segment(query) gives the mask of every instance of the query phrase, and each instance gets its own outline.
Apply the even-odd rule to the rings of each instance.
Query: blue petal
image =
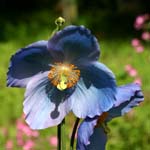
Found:
[[[115,76],[112,71],[103,64],[99,62],[92,62],[87,65],[82,67],[81,70],[81,76],[83,77],[85,85],[87,86],[87,89],[91,84],[93,85],[97,88],[99,89],[106,88],[110,88],[114,90],[116,90],[116,83]]]
[[[49,64],[53,61],[52,60],[51,56],[47,49],[47,41],[39,41],[19,50],[16,54],[12,56],[10,63],[9,70],[7,74],[7,86],[18,87],[26,87],[27,84],[31,78],[32,77],[38,73],[41,72],[43,72],[50,69],[50,68]]]
[[[45,73],[40,73],[32,78],[29,82],[26,89],[24,105],[24,112],[26,116],[26,121],[32,129],[43,129],[48,127],[57,125],[62,121],[65,116],[70,110],[70,104],[66,98],[74,91],[71,89],[64,91],[63,92],[58,90],[53,86],[51,84],[47,76],[48,74],[48,72],[43,72]]]
[[[93,118],[87,118],[83,121],[78,130],[77,149],[78,150],[105,150],[106,143],[107,139],[107,137],[105,133],[103,128],[101,127],[96,128],[95,125],[97,124],[98,116],[97,116]],[[117,88],[116,99],[113,108],[111,108],[108,112],[108,117],[106,121],[107,122],[116,117],[123,115],[128,112],[134,107],[140,105],[138,104],[144,100],[143,94],[139,85],[137,84],[128,84],[130,85],[121,86]]]
[[[99,128],[95,127],[95,126],[97,122],[97,118],[96,117],[94,118],[86,118],[81,124],[78,130],[77,141],[77,150],[105,150],[106,143],[107,139],[107,135],[105,133],[103,128],[101,127],[97,127]]]
[[[89,85],[88,87],[84,80],[85,77],[80,79],[81,80],[77,83],[75,91],[71,96],[69,99],[70,99],[72,107],[71,106],[72,110],[76,116],[80,118],[84,118],[87,116],[91,118],[92,118],[97,115],[101,115],[102,113],[107,111],[111,108],[112,108],[115,102],[116,87],[115,80],[114,76],[110,70],[105,66],[104,65],[97,62],[98,63],[94,63],[92,67],[89,68],[93,71],[91,71],[89,69],[87,72],[87,76],[86,77],[90,83],[90,87]],[[89,75],[88,72],[88,71],[89,71]]]
[[[97,40],[90,32],[90,31],[83,26],[69,26],[64,29],[56,33],[48,42],[48,49],[49,49],[51,53],[57,61],[63,61],[75,64],[79,63],[80,64],[87,62],[90,60],[98,60],[99,54],[100,53],[99,46]]]
[[[109,114],[107,121],[110,120],[115,117],[119,117],[119,116],[123,115],[128,112],[134,107],[140,105],[138,104],[144,100],[143,92],[142,94],[141,90],[140,85],[133,83],[134,84],[130,84],[122,86],[121,86],[117,88],[116,101],[112,109],[110,109],[108,114]]]

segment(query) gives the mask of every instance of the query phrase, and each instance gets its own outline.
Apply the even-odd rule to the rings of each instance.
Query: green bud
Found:
[[[58,26],[61,26],[65,23],[65,19],[61,17],[59,17],[55,20],[55,24]]]

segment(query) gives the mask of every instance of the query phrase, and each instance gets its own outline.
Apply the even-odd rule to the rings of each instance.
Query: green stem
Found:
[[[62,150],[66,150],[66,141],[65,128],[65,118],[62,122],[62,139],[61,137],[62,141]]]
[[[77,129],[80,119],[78,118],[76,118],[76,121],[75,121],[72,133],[71,137],[70,146],[70,150],[73,150],[74,144],[75,136]]]
[[[57,150],[61,150],[61,125],[60,123],[57,127],[57,137],[58,141]]]
[[[61,17],[58,17],[55,21],[56,27],[53,31],[51,35],[52,38],[56,32],[59,31],[65,22],[65,19]]]
[[[65,119],[61,122],[62,123],[58,125],[58,129],[57,133],[58,143],[57,150],[66,150],[66,143],[65,130]]]

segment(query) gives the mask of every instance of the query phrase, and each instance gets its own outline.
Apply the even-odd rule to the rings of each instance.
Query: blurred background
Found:
[[[62,16],[66,19],[66,25],[70,24],[83,25],[90,29],[93,34],[97,37],[100,43],[101,53],[100,61],[105,64],[115,73],[118,85],[134,82],[141,84],[145,97],[145,101],[138,107],[134,109],[123,117],[115,119],[108,124],[111,130],[107,146],[107,150],[149,150],[150,146],[150,76],[150,17],[150,1],[146,0],[95,0],[91,1],[85,0],[24,0],[1,0],[0,3],[0,150],[56,150],[57,141],[56,134],[56,127],[55,127],[40,131],[32,131],[25,123],[22,108],[24,89],[10,88],[6,88],[6,75],[8,68],[10,57],[20,48],[39,40],[48,40],[55,26],[54,22],[57,17]],[[71,128],[74,117],[71,113],[67,117],[67,122],[68,130],[65,132],[69,142],[71,132]]]

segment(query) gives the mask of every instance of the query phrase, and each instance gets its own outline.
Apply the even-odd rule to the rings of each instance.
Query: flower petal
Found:
[[[7,86],[18,87],[26,87],[27,84],[32,76],[36,75],[37,73],[49,70],[50,68],[49,64],[51,63],[52,59],[51,55],[50,54],[47,49],[47,41],[39,41],[37,42],[32,44],[20,50],[14,55],[12,57],[10,63],[9,70],[7,74]]]
[[[72,107],[71,107],[76,116],[80,118],[84,118],[87,116],[91,118],[92,118],[97,115],[101,115],[102,113],[107,111],[111,108],[112,108],[115,102],[116,87],[115,80],[114,76],[110,70],[105,66],[104,65],[97,62],[91,66],[88,67],[89,70],[86,70],[86,72],[85,76],[83,76],[77,84],[76,87],[75,92],[72,94],[70,98],[69,98],[72,104]],[[87,82],[89,82],[88,85],[87,87]],[[87,79],[87,81],[83,80],[86,79]]]
[[[81,75],[83,78],[84,82],[87,87],[88,88],[91,84],[95,87],[99,89],[106,88],[112,88],[110,89],[116,90],[116,83],[115,76],[111,70],[103,64],[101,63],[96,61],[96,62],[89,63],[88,65],[84,66],[81,67]]]
[[[78,130],[77,141],[77,150],[105,150],[106,143],[107,139],[107,135],[105,133],[103,128],[101,127],[95,127],[95,126],[97,122],[97,117],[93,118],[86,118],[81,124]]]
[[[116,99],[117,99],[115,103],[113,108],[110,109],[108,113],[109,115],[107,120],[110,120],[115,117],[119,117],[119,116],[123,115],[128,112],[134,107],[140,105],[138,104],[144,100],[143,92],[142,94],[141,90],[140,85],[133,83],[134,84],[130,84],[118,87],[117,90]]]
[[[81,64],[89,61],[90,60],[98,60],[99,54],[100,53],[99,46],[97,40],[90,32],[90,31],[83,26],[69,26],[56,33],[48,42],[48,49],[49,49],[51,53],[57,61],[63,61],[75,64],[79,63]]]
[[[24,112],[26,116],[26,121],[32,129],[43,129],[48,127],[57,125],[62,121],[65,116],[70,110],[70,106],[68,101],[66,100],[65,100],[73,91],[73,89],[69,89],[64,91],[59,91],[58,89],[51,85],[51,84],[47,76],[48,74],[48,72],[43,72],[45,73],[40,73],[32,78],[28,83],[25,95],[24,108]]]
[[[98,116],[93,117],[95,118],[86,118],[81,124],[78,130],[77,146],[77,150],[100,150],[98,149],[105,150],[106,145],[107,137],[102,127],[95,127],[97,124]],[[128,84],[130,85],[121,86],[117,88],[116,100],[114,104],[114,107],[109,110],[108,112],[108,116],[107,120],[104,121],[107,122],[116,117],[123,115],[131,110],[133,106],[134,107],[136,106],[141,102],[142,102],[144,98],[139,85],[137,84]]]

